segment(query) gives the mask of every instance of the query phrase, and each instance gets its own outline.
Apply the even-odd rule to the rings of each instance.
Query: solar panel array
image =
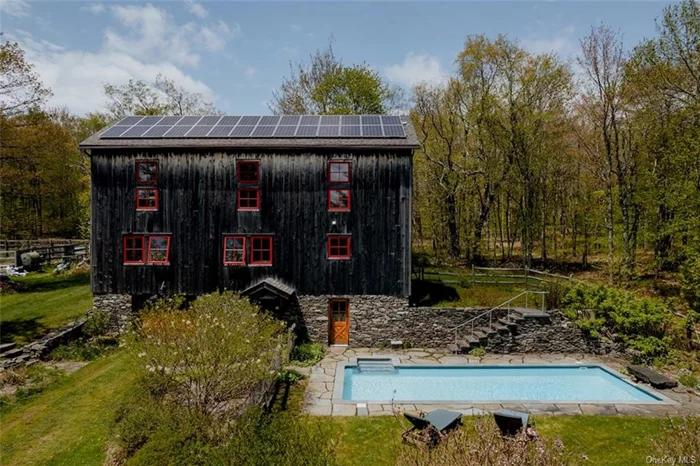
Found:
[[[285,115],[280,116],[129,116],[124,118],[101,135],[100,139],[209,138],[405,138],[406,134],[400,118],[396,116],[372,115]]]

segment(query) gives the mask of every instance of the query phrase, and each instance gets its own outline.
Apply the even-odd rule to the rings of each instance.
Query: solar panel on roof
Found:
[[[211,115],[202,117],[198,116],[132,116],[123,118],[118,124],[106,130],[100,137],[106,139],[153,138],[299,138],[406,138],[406,132],[399,116],[361,115],[332,115],[236,116],[217,116]]]
[[[275,128],[275,126],[268,126],[258,125],[255,129],[252,134],[252,136],[257,137],[268,137],[273,135]]]
[[[103,133],[102,132],[101,138],[105,138],[118,137],[128,129],[129,129],[129,126],[113,126]]]
[[[143,119],[138,122],[139,125],[154,125],[164,117],[161,116],[148,116],[141,118]]]
[[[157,123],[157,125],[161,126],[162,125],[172,126],[176,124],[182,117],[180,116],[166,116]]]
[[[170,130],[166,133],[165,133],[164,137],[168,138],[175,137],[184,137],[192,127],[193,126],[178,125],[168,129]]]
[[[229,125],[223,126],[225,125],[216,125],[208,135],[208,137],[227,137],[234,128],[234,126]]]
[[[340,135],[344,137],[357,137],[361,136],[361,127],[358,125],[355,125],[351,126],[341,126],[340,128],[341,132]]]
[[[340,116],[336,115],[323,115],[322,117],[321,115],[321,120],[320,124],[323,125],[339,125],[340,123]]]
[[[310,126],[300,125],[297,130],[296,136],[299,137],[315,137],[318,131],[319,126]],[[303,122],[303,117],[302,120]]]
[[[132,127],[122,134],[121,137],[139,137],[143,135],[147,130],[151,128],[151,126],[142,125],[138,125]]]
[[[274,138],[275,137],[293,137],[295,134],[297,128],[296,126],[286,125],[281,125],[276,128],[274,135],[273,133]]]
[[[197,124],[197,126],[207,125],[212,126],[216,125],[218,121],[223,117],[220,116],[204,116]]]
[[[178,124],[181,125],[193,125],[197,123],[202,117],[200,116],[185,116],[180,120]]]
[[[337,137],[339,134],[339,126],[319,126],[318,136],[321,137]]]
[[[243,116],[239,122],[238,124],[241,125],[251,125],[253,126],[257,124],[260,119],[260,116]]]
[[[249,125],[245,126],[238,124],[240,125],[236,126],[230,135],[232,137],[245,137],[250,136],[250,135],[255,127],[256,126]]]
[[[286,115],[281,117],[279,125],[292,125],[296,126],[298,124],[301,117],[298,115]]]
[[[386,126],[387,125],[400,125],[402,124],[400,118],[397,116],[389,116],[383,115],[385,116],[381,116],[382,124]]]
[[[141,116],[129,116],[124,118],[119,122],[115,124],[118,125],[132,126],[136,124],[141,120],[144,118]]]
[[[172,127],[168,126],[152,126],[148,131],[144,133],[143,137],[149,138],[150,137],[161,137]]]
[[[366,137],[379,137],[383,135],[382,128],[380,125],[366,125],[362,126],[362,135]]]
[[[402,125],[384,125],[384,130],[385,136],[394,137],[405,137],[405,133]]]
[[[187,135],[187,137],[204,137],[212,130],[213,126],[194,126]]]
[[[233,126],[235,126],[238,122],[240,118],[240,116],[225,116],[219,121],[218,125]]]
[[[314,115],[306,115],[301,117],[300,125],[318,125],[320,121],[320,116]]]

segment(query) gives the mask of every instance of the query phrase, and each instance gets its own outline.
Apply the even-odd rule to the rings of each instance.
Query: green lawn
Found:
[[[16,465],[99,465],[103,463],[111,423],[120,398],[134,380],[134,372],[129,369],[127,354],[122,351],[97,360],[65,378],[58,386],[47,390],[25,404],[15,407],[0,420],[0,445],[3,466]],[[572,416],[535,416],[535,422],[541,435],[562,438],[567,448],[574,453],[587,455],[589,464],[620,465],[646,465],[646,456],[653,454],[649,440],[658,435],[662,419],[626,417]],[[402,424],[394,417],[349,417],[345,418],[313,417],[310,421],[322,424],[333,432],[337,443],[337,459],[341,466],[361,465],[374,466],[393,465],[400,448],[412,448],[401,443]],[[301,404],[303,386],[292,388],[287,401],[287,409],[296,412]]]
[[[108,434],[119,399],[134,378],[134,372],[130,370],[126,353],[119,352],[96,360],[66,378],[56,386],[45,391],[26,403],[14,408],[0,419],[0,440],[1,462],[3,466],[18,465],[99,465],[104,461]]]
[[[26,287],[22,291],[4,294],[0,295],[0,339],[1,343],[14,342],[20,344],[25,344],[41,336],[50,330],[61,326],[84,314],[92,305],[92,298],[89,272],[58,275],[43,273],[30,273],[25,277],[14,277],[13,280],[21,283]]]

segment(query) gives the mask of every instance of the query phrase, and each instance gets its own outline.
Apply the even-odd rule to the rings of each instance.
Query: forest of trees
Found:
[[[367,64],[344,65],[330,46],[311,55],[308,62],[290,64],[290,72],[268,104],[273,113],[409,113],[423,148],[415,155],[413,232],[415,249],[428,252],[442,262],[461,264],[495,261],[531,264],[563,261],[586,266],[593,261],[605,263],[611,277],[631,278],[640,273],[640,262],[652,273],[678,269],[699,257],[700,237],[700,7],[694,0],[668,6],[657,20],[658,34],[626,51],[621,33],[604,25],[594,26],[581,41],[577,60],[571,64],[555,54],[533,54],[506,36],[467,35],[462,51],[455,58],[455,71],[443,85],[421,84],[408,91],[392,85]],[[67,110],[46,107],[51,94],[15,42],[0,45],[0,221],[2,238],[83,237],[89,233],[89,159],[77,149],[77,142],[126,114],[205,114],[220,113],[200,95],[189,93],[164,75],[152,82],[132,81],[123,86],[104,84],[105,107],[85,116],[74,116]]]

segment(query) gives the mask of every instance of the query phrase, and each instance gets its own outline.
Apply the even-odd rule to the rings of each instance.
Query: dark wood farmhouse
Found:
[[[362,315],[390,307],[405,308],[410,291],[412,154],[419,144],[410,123],[397,116],[167,116],[127,117],[115,125],[90,137],[79,146],[90,154],[92,178],[92,287],[96,302],[110,308],[129,305],[150,296],[176,294],[195,295],[222,290],[238,290],[307,329],[313,338],[333,344],[353,344],[353,332],[362,327]]]

